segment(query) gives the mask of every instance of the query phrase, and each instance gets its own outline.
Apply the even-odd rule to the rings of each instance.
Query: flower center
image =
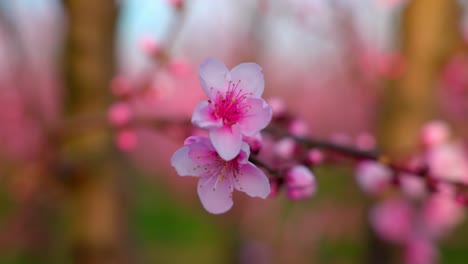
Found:
[[[245,99],[253,93],[244,93],[242,89],[239,88],[240,80],[234,84],[231,80],[228,84],[228,88],[225,94],[218,91],[215,98],[214,105],[214,114],[216,118],[220,118],[223,120],[223,124],[231,126],[239,121],[245,114],[251,106],[245,104]],[[213,103],[210,100],[209,103]]]

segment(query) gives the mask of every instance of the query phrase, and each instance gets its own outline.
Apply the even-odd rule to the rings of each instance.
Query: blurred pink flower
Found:
[[[423,213],[424,228],[425,226],[426,231],[434,237],[438,238],[445,235],[451,231],[455,226],[462,222],[464,218],[464,214],[465,208],[456,201],[454,195],[442,194],[435,194],[425,201]]]
[[[115,103],[109,108],[108,115],[108,119],[111,124],[115,126],[123,126],[129,123],[132,117],[132,113],[128,104],[123,102],[117,102],[119,103]]]
[[[402,242],[406,240],[411,233],[413,213],[407,202],[401,199],[397,199],[393,200],[387,200],[375,206],[370,213],[370,223],[379,236],[386,241],[397,242]]]
[[[426,160],[430,170],[431,175],[438,179],[443,179],[458,182],[468,183],[468,157],[464,149],[462,144],[459,142],[452,142],[444,144],[431,148],[426,154]]]
[[[392,171],[387,167],[375,161],[366,160],[359,163],[355,169],[355,173],[356,181],[363,191],[373,194],[381,191],[390,183],[392,176]]]
[[[296,143],[294,139],[289,137],[285,138],[283,138],[278,141],[274,144],[274,150],[273,148],[274,154],[275,154],[279,157],[285,159],[291,159],[293,158],[296,147]]]
[[[249,136],[253,136],[268,125],[272,116],[272,108],[261,98],[264,88],[264,81],[261,67],[254,63],[244,63],[240,64],[229,71],[223,63],[214,59],[208,59],[199,66],[199,76],[202,87],[209,100],[198,104],[192,116],[192,123],[198,126],[209,130],[210,138],[219,156],[225,160],[230,160],[234,158],[239,154],[242,143],[242,135]]]
[[[449,140],[451,132],[449,127],[447,123],[443,121],[438,120],[434,120],[427,123],[423,126],[420,133],[420,137],[421,143],[425,148],[429,148],[437,146],[447,142]]]
[[[126,129],[118,132],[116,136],[116,143],[118,148],[125,152],[129,152],[135,149],[137,142],[137,137],[135,133],[132,129]]]
[[[302,165],[297,165],[288,170],[286,177],[287,189],[287,195],[289,199],[294,200],[300,200],[308,198],[312,196],[316,191],[316,186],[315,177],[311,171],[306,167]]]
[[[432,241],[428,238],[421,235],[414,235],[406,244],[404,250],[404,259],[405,263],[410,264],[428,264],[437,263],[438,253],[437,249]]]
[[[171,164],[180,176],[192,176],[199,177],[198,186],[198,194],[205,209],[209,212],[215,214],[220,214],[229,210],[233,206],[232,193],[234,188],[251,196],[265,198],[270,194],[270,184],[268,179],[264,173],[248,160],[250,153],[249,147],[246,142],[242,142],[240,151],[236,157],[228,161],[221,158],[208,138],[197,136],[191,136],[186,139],[183,147],[176,151],[171,159]]]
[[[146,55],[150,56],[154,56],[160,52],[161,48],[160,44],[152,37],[147,35],[145,35],[139,40],[139,44],[140,48],[144,53]]]

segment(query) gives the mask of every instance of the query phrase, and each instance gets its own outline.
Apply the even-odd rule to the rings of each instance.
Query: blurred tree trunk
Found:
[[[440,72],[442,64],[462,45],[460,30],[461,14],[456,0],[414,0],[409,3],[404,12],[403,16],[401,37],[403,52],[406,61],[406,67],[402,78],[394,85],[388,88],[383,98],[383,106],[379,121],[379,142],[385,151],[395,155],[410,152],[416,148],[418,141],[418,133],[422,124],[437,115],[436,102],[436,79]]]
[[[62,145],[61,156],[66,158],[74,167],[74,173],[69,177],[67,187],[69,198],[68,206],[73,259],[73,263],[96,264],[107,264],[130,263],[125,245],[125,228],[124,215],[118,175],[115,164],[112,160],[112,139],[108,129],[102,128],[70,138]],[[68,114],[68,118],[99,113],[106,113],[109,102],[109,85],[114,69],[114,36],[116,13],[116,5],[114,0],[66,0],[66,4],[69,20],[69,27],[65,57],[65,63],[68,89],[66,107]]]
[[[406,60],[406,67],[402,78],[393,84],[388,86],[382,99],[382,107],[378,122],[378,139],[383,151],[390,154],[396,159],[415,150],[419,141],[418,138],[419,130],[425,122],[437,116],[436,92],[437,80],[441,67],[455,50],[461,47],[462,41],[460,31],[460,8],[455,0],[412,0],[404,11],[402,20],[401,39],[404,56]],[[370,252],[369,263],[393,263],[395,259],[391,257],[393,249],[380,240],[370,231],[370,241],[374,250]]]

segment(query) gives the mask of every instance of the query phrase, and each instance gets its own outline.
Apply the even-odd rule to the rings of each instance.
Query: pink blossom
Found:
[[[400,185],[403,193],[409,197],[415,199],[419,199],[423,198],[426,194],[427,193],[425,181],[419,176],[407,173],[403,173],[399,175]]]
[[[376,141],[374,136],[372,134],[365,132],[361,133],[356,137],[356,145],[359,149],[366,150],[370,150],[374,149],[376,145]]]
[[[413,235],[413,237],[406,243],[404,251],[404,257],[405,263],[410,264],[430,264],[437,263],[438,252],[433,242],[428,238],[421,235]]]
[[[288,137],[280,140],[275,143],[274,148],[274,152],[277,156],[282,158],[285,159],[290,159],[293,157],[296,147],[296,143],[294,139]]]
[[[129,152],[135,149],[137,141],[137,139],[136,135],[134,131],[129,129],[125,129],[118,132],[116,138],[116,143],[119,149],[120,149],[125,152]]]
[[[282,99],[278,97],[272,97],[267,100],[269,105],[272,107],[272,113],[273,117],[279,117],[285,114],[286,112],[286,104],[283,99]]]
[[[421,142],[424,147],[429,148],[437,146],[447,142],[450,136],[451,131],[448,125],[442,121],[437,120],[426,123],[420,131]]]
[[[108,115],[108,119],[111,124],[115,126],[123,126],[129,123],[132,117],[132,113],[128,104],[126,103],[120,102],[118,103],[114,103],[109,109]]]
[[[140,44],[140,48],[146,55],[150,56],[153,56],[159,53],[161,49],[161,47],[159,43],[150,36],[144,36],[140,39],[139,46]]]
[[[229,71],[223,63],[214,59],[208,59],[199,66],[199,76],[202,87],[209,100],[199,103],[196,108],[192,117],[192,123],[202,128],[208,129],[211,141],[219,156],[225,160],[230,160],[234,158],[239,154],[242,143],[242,135],[249,136],[253,136],[268,125],[272,116],[272,108],[261,98],[264,88],[264,81],[261,67],[254,63],[244,63],[240,64]]]
[[[262,146],[262,137],[261,133],[258,133],[253,136],[245,136],[243,137],[243,141],[245,142],[249,145],[250,149],[253,153],[257,153],[261,150]]]
[[[372,209],[370,213],[370,222],[373,228],[382,239],[393,242],[402,242],[406,240],[411,231],[412,223],[412,211],[410,206],[403,200],[398,199],[394,200],[390,200],[382,202]]]
[[[241,149],[237,156],[233,159],[227,161],[220,157],[209,139],[205,137],[195,136],[191,136],[186,139],[183,147],[176,151],[171,159],[171,163],[180,176],[193,176],[199,178],[197,191],[201,201],[205,209],[209,212],[215,214],[220,214],[229,210],[233,206],[232,193],[234,189],[244,192],[250,196],[265,198],[270,194],[270,186],[269,181],[263,172],[248,160],[250,153],[247,143],[242,142]]]
[[[448,180],[459,182],[468,183],[468,158],[462,144],[458,142],[453,142],[440,145],[429,150],[426,154],[426,158],[431,174],[435,177],[439,179],[443,179]]]
[[[387,167],[375,161],[366,160],[359,163],[355,170],[355,174],[357,182],[363,191],[370,193],[376,193],[382,191],[384,187],[388,185],[391,180],[392,176],[391,170]]]
[[[309,150],[307,155],[309,160],[312,164],[317,164],[321,163],[324,159],[324,155],[322,151],[318,149],[312,149],[310,150]]]
[[[312,196],[316,191],[316,186],[315,177],[311,171],[306,167],[302,165],[297,165],[288,170],[286,177],[287,189],[287,195],[289,199],[294,200],[300,200],[308,198]]]
[[[433,195],[425,202],[423,212],[424,227],[428,233],[435,237],[440,237],[447,234],[451,229],[461,222],[464,218],[464,207],[455,200],[454,195],[442,194]]]
[[[308,132],[308,128],[307,125],[304,120],[298,119],[293,119],[288,126],[288,130],[293,136],[302,137],[306,136]]]

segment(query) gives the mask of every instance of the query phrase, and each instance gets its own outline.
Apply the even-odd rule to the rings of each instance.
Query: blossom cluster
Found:
[[[199,103],[196,107],[192,117],[192,124],[209,132],[209,137],[197,136],[188,137],[184,142],[184,146],[175,152],[170,162],[180,176],[193,176],[199,178],[198,187],[198,194],[205,209],[210,213],[219,214],[228,211],[233,205],[232,194],[234,189],[244,192],[250,196],[265,198],[270,194],[270,185],[267,176],[249,160],[250,152],[250,146],[246,142],[246,138],[255,136],[268,125],[272,116],[272,108],[261,97],[264,90],[264,80],[261,67],[254,63],[242,63],[230,70],[221,62],[215,59],[208,59],[199,66],[199,75],[201,86],[208,99]]]

